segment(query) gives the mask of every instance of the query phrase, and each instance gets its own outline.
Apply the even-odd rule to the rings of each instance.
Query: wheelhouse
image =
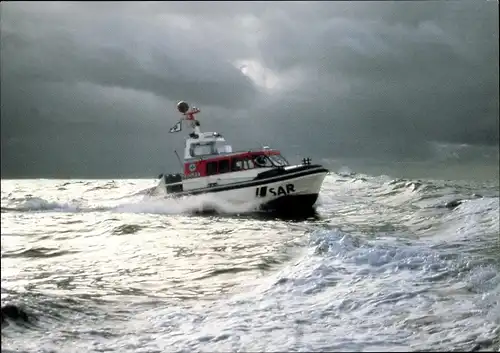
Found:
[[[288,161],[276,150],[263,150],[259,151],[252,151],[233,154],[229,153],[223,154],[205,159],[186,161],[184,173],[186,178],[193,178],[243,171],[258,168],[264,168],[283,167],[289,165]]]
[[[281,167],[289,165],[288,161],[282,156],[279,151],[270,149],[266,147],[259,150],[244,152],[233,152],[232,147],[219,132],[202,132],[195,126],[195,130],[186,141],[184,153],[184,178],[195,178],[241,171],[249,170],[257,168],[266,168]]]

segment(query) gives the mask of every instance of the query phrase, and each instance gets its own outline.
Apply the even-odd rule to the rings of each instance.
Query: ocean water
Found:
[[[497,350],[500,333],[500,281],[499,192],[498,180],[487,182],[393,179],[386,176],[330,173],[325,180],[318,203],[316,216],[305,219],[288,220],[249,214],[210,195],[175,201],[148,197],[144,191],[155,184],[154,180],[1,180],[1,305],[15,304],[29,315],[29,322],[9,319],[2,325],[2,352],[185,352],[342,351]],[[215,206],[220,213],[207,215],[197,213],[207,205]],[[452,200],[463,201],[456,207],[444,207]]]

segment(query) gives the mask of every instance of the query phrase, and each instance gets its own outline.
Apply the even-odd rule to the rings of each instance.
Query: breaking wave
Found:
[[[457,254],[452,250],[445,252],[428,247],[424,242],[411,244],[395,241],[373,241],[338,230],[314,230],[310,235],[306,254],[267,278],[261,278],[248,285],[248,290],[222,301],[210,310],[184,309],[182,313],[176,308],[155,309],[147,312],[149,332],[159,332],[165,327],[169,327],[169,338],[149,345],[148,350],[174,346],[179,351],[276,351],[299,350],[315,351],[412,350],[446,350],[453,346],[458,350],[468,350],[492,346],[500,321],[500,304],[497,295],[500,291],[500,276],[495,265],[480,262],[467,253]],[[451,312],[448,303],[449,297],[464,296]],[[181,316],[185,322],[197,322],[196,326],[179,327],[174,325]],[[467,325],[467,335],[463,331],[463,325]],[[186,338],[180,340],[174,339],[179,335]]]
[[[89,205],[84,202],[76,200],[69,202],[51,201],[38,197],[32,197],[22,200],[11,200],[9,206],[2,206],[2,212],[40,212],[44,211],[59,212],[95,212],[104,211],[120,213],[173,214],[184,214],[213,212],[223,214],[235,214],[246,213],[256,211],[256,204],[251,202],[240,204],[231,204],[212,195],[198,195],[194,196],[176,199],[157,198],[145,196],[138,200],[118,204],[111,206],[93,206]]]

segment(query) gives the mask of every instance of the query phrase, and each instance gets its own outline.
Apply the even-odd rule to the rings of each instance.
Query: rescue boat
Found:
[[[186,102],[182,101],[177,104],[177,108],[183,117],[170,129],[170,133],[181,132],[183,121],[191,126],[192,131],[185,140],[183,159],[175,152],[184,169],[181,173],[167,174],[160,174],[158,184],[154,190],[154,194],[164,194],[169,197],[181,197],[204,194],[216,194],[217,198],[232,204],[250,204],[257,210],[284,212],[294,212],[313,208],[318,198],[322,184],[329,171],[320,164],[312,164],[310,158],[304,158],[301,164],[291,165],[279,150],[273,149],[266,146],[258,149],[245,151],[233,151],[232,147],[219,132],[201,132],[200,123],[194,116],[201,111],[195,107],[191,109]]]

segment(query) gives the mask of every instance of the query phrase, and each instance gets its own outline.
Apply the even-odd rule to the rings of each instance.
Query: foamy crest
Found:
[[[150,330],[157,332],[155,343],[149,348],[206,351],[279,351],[302,350],[312,351],[407,350],[444,350],[451,346],[466,349],[491,338],[498,323],[498,276],[492,267],[473,267],[466,257],[447,257],[422,245],[410,245],[362,239],[338,230],[312,232],[309,252],[280,271],[249,285],[247,290],[221,301],[217,305],[206,306],[200,303],[197,307],[155,309],[147,314]],[[460,297],[450,311],[449,296]],[[471,312],[483,311],[484,316],[472,316]],[[470,292],[473,287],[477,294],[471,297]],[[466,333],[461,330],[465,324],[468,328]]]
[[[71,203],[51,201],[42,198],[36,197],[31,197],[22,201],[18,201],[14,207],[8,207],[8,209],[19,211],[52,211],[71,212],[75,212],[79,210],[80,206],[77,202]]]
[[[221,199],[214,195],[206,194],[185,197],[181,198],[160,198],[146,197],[142,200],[137,202],[124,204],[118,206],[112,209],[113,212],[128,213],[141,213],[164,214],[171,214],[214,212],[226,214],[237,214],[251,212],[256,210],[258,205],[252,202],[237,204],[233,204]]]
[[[499,221],[499,206],[500,202],[498,198],[482,198],[480,199],[466,200],[451,212],[442,217],[438,233],[434,238],[434,241],[440,238],[451,239],[449,238],[460,239],[466,238],[470,239],[478,236],[481,237],[487,234],[497,234],[500,226]]]
[[[174,214],[195,213],[214,212],[222,214],[242,214],[257,211],[258,204],[253,202],[234,204],[228,202],[210,194],[191,196],[180,198],[149,197],[149,196],[137,195],[127,196],[117,200],[103,200],[89,204],[82,201],[75,200],[71,202],[50,201],[39,197],[31,197],[18,200],[10,200],[6,207],[2,206],[2,209],[9,211],[31,212],[36,211],[79,212],[107,211],[120,213],[161,214]],[[130,201],[122,203],[126,199]]]

